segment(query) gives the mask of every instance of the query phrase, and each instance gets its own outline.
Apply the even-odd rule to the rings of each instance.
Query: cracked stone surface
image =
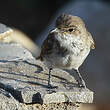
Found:
[[[12,100],[16,100],[17,103],[22,105],[24,107],[23,103],[24,104],[28,104],[28,105],[24,105],[27,107],[31,110],[32,104],[37,104],[35,103],[43,104],[47,106],[50,104],[54,103],[55,104],[62,103],[62,104],[66,102],[69,103],[75,104],[76,102],[91,103],[93,102],[93,92],[88,89],[83,89],[79,88],[75,79],[71,74],[63,70],[59,69],[54,69],[52,72],[52,81],[53,85],[58,86],[58,88],[49,90],[48,85],[47,87],[48,81],[48,68],[46,68],[44,64],[38,60],[35,60],[32,56],[30,52],[20,46],[21,45],[16,44],[0,43],[0,88],[4,90],[5,91],[13,97]],[[4,95],[5,94],[1,93],[0,94]],[[1,107],[1,103],[0,105]]]

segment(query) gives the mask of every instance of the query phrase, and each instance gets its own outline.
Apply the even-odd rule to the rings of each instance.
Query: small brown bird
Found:
[[[44,61],[47,66],[49,69],[49,74],[48,87],[52,88],[51,81],[51,71],[53,68],[70,69],[75,69],[78,74],[79,78],[78,83],[80,87],[86,87],[85,83],[82,78],[78,69],[82,64],[88,55],[90,51],[90,50],[95,48],[94,43],[94,41],[90,33],[86,30],[84,22],[79,18],[79,17],[66,14],[61,14],[57,19],[55,25],[55,29],[51,31],[47,37],[44,41],[42,45],[42,48],[40,56],[41,61]]]

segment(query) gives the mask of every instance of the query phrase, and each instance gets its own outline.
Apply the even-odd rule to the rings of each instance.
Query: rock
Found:
[[[5,25],[0,23],[0,41],[9,35],[13,32],[13,30]]]
[[[14,99],[14,97],[8,92],[3,89],[0,89],[0,110],[43,110],[41,109],[46,110],[51,110],[49,109],[56,110],[65,110],[63,109],[70,110],[76,110],[77,108],[74,104],[70,103],[57,103],[55,104],[56,103],[51,104],[53,103],[49,104],[42,104],[44,105],[38,104],[30,104],[28,105],[20,103]]]
[[[34,57],[38,57],[40,52],[40,48],[37,46],[38,45],[34,43],[29,37],[30,36],[28,36],[24,33],[21,31],[17,29],[13,29],[15,28],[11,29],[11,28],[6,26],[6,25],[0,23],[0,42],[4,42],[11,43],[11,42],[21,44],[22,46],[30,51]]]
[[[78,102],[87,103],[92,103],[93,101],[93,92],[87,89],[79,88],[77,84],[77,82],[73,76],[72,76],[67,72],[60,69],[54,69],[52,72],[52,81],[53,85],[58,86],[58,88],[52,89],[50,91],[47,85],[48,83],[48,70],[43,63],[38,60],[35,60],[32,56],[30,52],[20,46],[21,45],[16,44],[0,43],[0,88],[4,90],[10,94],[13,98],[15,100],[21,104],[22,104],[22,107],[27,110],[34,110],[33,107],[38,105],[35,104],[44,104],[41,106],[42,105],[38,106],[38,107],[49,106],[50,108],[49,104],[56,104],[51,106],[54,108],[59,102],[59,104],[63,104],[65,105],[61,105],[64,106],[66,105],[63,103],[70,103],[74,104]],[[27,109],[24,107],[28,107]]]
[[[17,109],[22,110],[23,110],[21,104],[13,98],[13,96],[8,92],[3,89],[0,89],[0,110],[19,110]]]
[[[36,104],[32,105],[34,106],[30,105],[27,105],[26,107],[27,109],[25,110],[78,110],[79,108],[79,107],[72,103],[52,103],[50,104],[42,104],[44,105]]]
[[[31,52],[34,57],[38,57],[40,53],[40,49],[37,45],[37,44],[32,41],[29,36],[28,36],[20,30],[16,29],[13,28],[13,32],[9,35],[10,36],[4,37],[5,38],[0,41],[5,42],[11,43],[11,42],[20,44],[25,48]]]
[[[59,92],[50,94],[46,94],[44,98],[44,103],[53,103],[68,102],[72,102],[76,103],[77,102],[88,103],[92,103],[93,99],[93,97],[91,97],[93,94],[93,92],[88,91],[88,92],[87,94],[87,90],[86,90],[79,92],[80,91],[74,92],[76,91],[70,92]]]
[[[30,52],[23,48],[22,47],[20,44],[10,43],[0,43],[0,52],[1,50],[0,57],[0,62],[1,60],[6,61],[15,61],[13,60],[18,61],[20,61],[21,59],[21,61],[29,59],[34,59],[32,56],[32,54]]]

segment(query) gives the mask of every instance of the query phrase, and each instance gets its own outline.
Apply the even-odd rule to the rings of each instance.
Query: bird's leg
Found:
[[[49,74],[48,83],[48,87],[51,88],[52,87],[51,84],[51,79],[52,75],[51,74],[52,68],[49,69]]]
[[[78,83],[79,87],[87,88],[86,87],[86,86],[85,82],[82,77],[78,69],[74,71],[78,72],[77,73],[79,78]]]
[[[59,87],[56,86],[52,86],[51,83],[52,74],[51,76],[52,68],[50,68],[49,71],[49,77],[48,82],[48,86],[50,89],[57,88]]]

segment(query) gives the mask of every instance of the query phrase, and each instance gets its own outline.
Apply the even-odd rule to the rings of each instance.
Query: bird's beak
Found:
[[[54,33],[58,32],[58,29],[56,28],[54,29],[49,33]]]

